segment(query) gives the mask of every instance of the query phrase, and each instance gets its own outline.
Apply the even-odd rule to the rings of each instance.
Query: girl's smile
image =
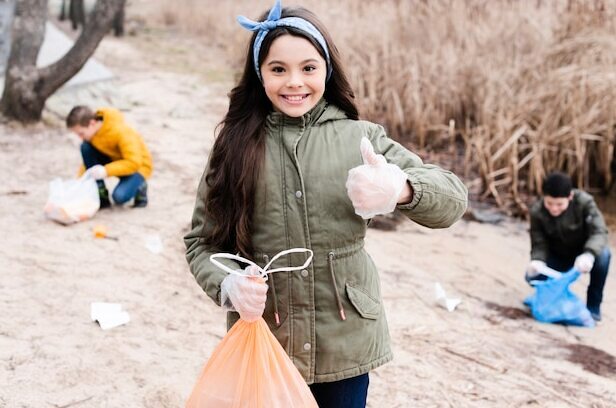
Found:
[[[282,95],[281,97],[288,103],[292,105],[297,105],[301,104],[308,98],[310,94],[301,94],[299,95]]]
[[[303,115],[315,106],[323,96],[325,89],[325,81],[327,69],[325,60],[311,42],[301,36],[283,35],[273,41],[268,53],[261,67],[263,78],[263,84],[266,94],[272,103],[275,110],[283,113],[291,117],[298,117]]]

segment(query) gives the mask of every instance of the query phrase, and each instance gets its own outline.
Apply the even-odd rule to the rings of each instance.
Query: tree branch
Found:
[[[39,75],[41,79],[39,92],[42,97],[46,98],[52,94],[79,71],[83,67],[94,52],[106,33],[110,31],[114,18],[124,6],[126,0],[97,0],[95,7],[88,19],[88,24],[86,24],[82,32],[73,46],[60,60],[50,65],[39,70]]]

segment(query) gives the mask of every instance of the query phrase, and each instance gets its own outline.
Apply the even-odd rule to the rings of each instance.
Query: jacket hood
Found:
[[[322,124],[329,121],[340,120],[347,119],[348,118],[345,112],[336,106],[328,103],[323,99],[325,102],[326,106],[319,117],[316,120],[316,124]]]
[[[123,114],[118,110],[114,108],[101,108],[96,111],[96,116],[103,119],[103,124],[99,132],[109,128],[117,126],[117,124],[124,121]]]

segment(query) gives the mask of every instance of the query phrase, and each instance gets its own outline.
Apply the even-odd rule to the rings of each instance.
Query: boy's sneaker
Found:
[[[100,185],[98,189],[100,201],[100,209],[110,208],[111,207],[111,203],[109,197],[109,192],[107,188],[105,187],[100,187]]]
[[[600,322],[602,319],[600,310],[596,309],[592,310],[589,309],[591,316],[595,322]]]
[[[146,184],[145,180],[139,188],[135,196],[134,201],[133,207],[137,208],[141,208],[146,207],[148,203],[147,192],[147,182]]]

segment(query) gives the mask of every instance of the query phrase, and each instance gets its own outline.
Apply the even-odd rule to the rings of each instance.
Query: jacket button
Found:
[[[307,351],[311,350],[311,344],[309,343],[305,343],[303,347],[305,351]]]
[[[308,271],[304,269],[304,270],[301,271],[301,276],[304,277],[304,278],[308,276]]]
[[[302,192],[298,190],[299,191],[296,191],[295,195],[298,199],[302,197]]]

